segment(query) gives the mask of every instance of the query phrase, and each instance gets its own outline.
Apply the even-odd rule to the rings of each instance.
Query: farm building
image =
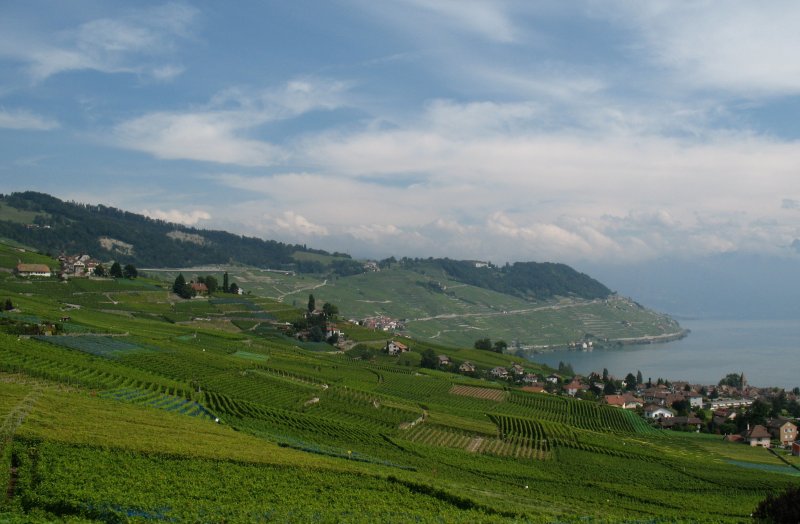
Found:
[[[476,367],[471,362],[467,361],[464,361],[459,367],[459,371],[463,373],[473,373],[476,371]]]
[[[52,274],[50,268],[44,264],[33,264],[19,263],[15,270],[18,276],[25,277],[50,277]]]
[[[754,447],[757,446],[761,446],[766,448],[770,448],[771,437],[769,431],[763,425],[756,425],[749,429],[742,434],[745,442]]]
[[[497,367],[493,368],[490,372],[491,376],[497,378],[509,379],[509,374],[507,369],[503,367]]]
[[[669,409],[658,405],[652,404],[645,407],[644,412],[644,416],[647,418],[656,419],[673,417],[674,413]]]
[[[622,395],[605,395],[603,402],[608,405],[625,409],[635,409],[643,405],[642,401],[635,397],[629,393]]]
[[[399,342],[394,341],[390,341],[386,343],[385,349],[389,355],[399,355],[397,354],[408,352],[409,350],[408,346]]]

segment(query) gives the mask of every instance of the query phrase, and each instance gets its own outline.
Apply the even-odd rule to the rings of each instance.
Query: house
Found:
[[[647,418],[654,419],[669,418],[674,417],[675,414],[669,409],[665,407],[653,404],[647,405],[644,410],[644,416]]]
[[[394,341],[390,341],[386,343],[385,349],[389,355],[399,355],[397,354],[408,352],[409,350],[408,346],[399,342]]]
[[[525,372],[524,368],[520,365],[516,363],[513,363],[510,369],[512,373],[516,376],[521,376],[525,374]]]
[[[547,376],[545,380],[550,383],[555,384],[556,384],[561,380],[561,376],[555,373],[552,374]]]
[[[536,384],[540,381],[539,380],[538,376],[534,374],[529,373],[525,375],[524,375],[522,379],[522,382],[526,384]]]
[[[693,393],[688,393],[684,395],[684,399],[688,400],[689,404],[692,409],[697,409],[702,408],[703,402],[703,398],[700,394],[692,392]]]
[[[328,339],[335,336],[338,337],[342,337],[343,335],[342,331],[334,324],[328,323],[326,325],[325,338]]]
[[[192,290],[198,295],[203,295],[208,294],[208,289],[205,283],[196,283],[194,282],[190,284]]]
[[[18,263],[15,270],[18,276],[23,277],[50,277],[52,274],[50,268],[44,264],[34,264]]]
[[[467,361],[466,361],[459,365],[459,371],[462,373],[475,373],[476,369],[476,368],[471,362]]]
[[[769,431],[762,425],[755,425],[754,427],[747,430],[743,434],[744,441],[751,446],[761,446],[767,448],[771,447],[770,446],[771,437]]]
[[[716,410],[722,408],[732,408],[745,407],[749,406],[753,404],[753,399],[744,399],[719,398],[711,401],[706,405],[712,410]]]
[[[797,440],[797,426],[787,419],[778,417],[780,418],[770,419],[767,423],[767,428],[773,438],[780,441],[781,445],[788,446]]]
[[[605,395],[604,400],[605,403],[610,406],[619,407],[623,409],[635,409],[643,406],[642,401],[629,393],[621,395]]]
[[[498,366],[490,370],[490,375],[495,378],[500,378],[507,379],[509,378],[509,374],[507,369],[503,367]]]
[[[702,425],[703,421],[697,417],[679,416],[664,418],[659,419],[658,424],[662,429],[672,429],[678,427],[678,428],[689,427],[699,432]]]
[[[436,358],[438,358],[438,365],[441,366],[448,366],[452,363],[447,355],[440,355]]]
[[[563,391],[570,396],[574,396],[580,391],[584,390],[588,387],[586,386],[574,378],[570,383],[563,386]]]

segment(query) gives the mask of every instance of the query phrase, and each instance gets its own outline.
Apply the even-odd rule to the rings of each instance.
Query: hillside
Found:
[[[32,246],[43,252],[56,253],[90,253],[99,258],[116,260],[123,264],[131,263],[141,267],[185,267],[212,264],[236,264],[275,269],[288,269],[303,273],[323,273],[338,276],[351,276],[365,272],[364,264],[340,253],[331,254],[301,246],[236,235],[227,232],[191,228],[100,205],[88,205],[65,202],[43,193],[23,192],[0,197],[0,236]],[[525,298],[545,299],[555,296],[572,296],[590,299],[607,297],[611,292],[603,285],[563,264],[526,262],[500,268],[492,266],[477,267],[474,262],[443,259],[412,260],[405,258],[398,264],[404,268],[422,272],[438,269],[452,279],[463,283]]]
[[[235,263],[265,267],[316,270],[321,264],[294,259],[293,253],[316,252],[303,246],[237,235],[222,231],[198,229],[154,219],[102,205],[89,205],[66,202],[42,193],[24,192],[0,197],[0,236],[34,247],[43,252],[58,253],[90,253],[103,260],[116,260],[123,264],[131,263],[140,266],[175,267],[204,264]],[[315,251],[324,255],[325,251]]]
[[[233,266],[226,268],[232,279],[249,292],[301,308],[311,293],[318,301],[335,303],[347,319],[373,319],[386,317],[401,321],[400,334],[449,346],[472,346],[475,340],[486,337],[505,340],[512,347],[535,351],[567,346],[571,343],[586,341],[608,346],[661,336],[681,337],[684,331],[674,319],[643,307],[630,299],[614,295],[601,299],[587,299],[576,297],[552,297],[540,300],[507,294],[463,283],[450,277],[441,269],[407,269],[399,263],[389,268],[346,277],[281,273]],[[221,281],[222,271],[209,268],[205,270],[186,269],[182,273],[188,278],[211,274]],[[149,271],[168,280],[175,279],[178,271]]]
[[[743,522],[766,494],[796,483],[798,473],[764,450],[724,441],[715,436],[655,430],[634,413],[560,395],[528,393],[508,383],[479,378],[492,366],[511,366],[512,356],[471,349],[445,348],[407,339],[411,351],[395,358],[376,351],[365,361],[363,349],[341,354],[325,344],[301,344],[282,335],[278,327],[302,314],[290,305],[264,297],[220,295],[192,300],[179,300],[162,280],[73,279],[65,284],[54,279],[23,279],[0,271],[0,299],[13,301],[14,309],[0,313],[0,412],[3,422],[1,443],[6,494],[0,507],[0,520],[23,522],[69,521],[287,522],[575,522],[598,521]],[[471,360],[480,368],[475,377],[419,366],[427,348],[459,362]],[[0,245],[0,261],[42,257],[19,247]],[[342,323],[346,335],[365,340],[382,336]],[[521,362],[528,372],[543,374],[550,371],[534,363]]]

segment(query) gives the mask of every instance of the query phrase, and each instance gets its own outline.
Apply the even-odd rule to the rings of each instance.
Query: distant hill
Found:
[[[556,296],[570,296],[590,299],[605,298],[612,294],[611,290],[596,280],[564,264],[556,263],[519,262],[499,267],[483,262],[453,260],[446,259],[401,259],[400,264],[406,268],[418,271],[433,268],[442,270],[447,277],[463,283],[527,299],[541,299]]]
[[[53,253],[87,253],[102,259],[111,259],[144,267],[183,267],[207,264],[235,263],[263,267],[294,269],[299,271],[316,272],[323,265],[313,260],[296,260],[292,255],[298,251],[327,255],[325,251],[308,249],[304,246],[232,234],[224,231],[199,229],[160,220],[102,205],[89,205],[63,201],[46,194],[34,192],[22,192],[0,197],[0,236],[32,246],[44,252]]]
[[[106,206],[65,202],[47,194],[35,192],[24,192],[0,196],[0,236],[52,253],[88,253],[98,258],[116,260],[123,264],[131,263],[140,267],[187,267],[210,264],[238,264],[264,268],[294,270],[303,273],[328,273],[341,277],[353,276],[365,272],[364,265],[345,254],[310,249],[303,245],[295,245],[232,234],[224,231],[199,229],[160,220]],[[563,264],[526,262],[498,267],[489,264],[447,259],[415,259],[403,258],[400,262],[390,259],[381,263],[389,266],[396,264],[403,268],[418,272],[441,272],[445,278],[525,299],[545,299],[557,296],[591,299],[608,297],[612,292],[598,281]]]

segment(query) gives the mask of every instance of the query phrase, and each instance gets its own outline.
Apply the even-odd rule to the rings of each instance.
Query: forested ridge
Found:
[[[263,268],[294,270],[303,273],[329,273],[345,277],[365,272],[363,264],[342,253],[332,253],[337,257],[326,263],[316,260],[293,257],[298,252],[329,254],[306,246],[232,234],[224,231],[201,229],[168,222],[107,206],[66,202],[46,194],[29,191],[0,196],[0,237],[5,237],[54,255],[61,253],[88,253],[100,259],[113,259],[123,264],[133,264],[140,267],[188,267],[209,264],[240,264]],[[416,271],[440,270],[453,280],[526,299],[543,299],[555,296],[566,296],[592,299],[608,297],[613,292],[601,283],[565,264],[548,262],[516,262],[502,267],[446,258],[411,259],[403,258],[398,262],[393,258],[380,262],[384,270],[396,265]],[[17,211],[17,220],[12,220],[2,209]],[[30,222],[20,221],[19,216],[31,216]]]

